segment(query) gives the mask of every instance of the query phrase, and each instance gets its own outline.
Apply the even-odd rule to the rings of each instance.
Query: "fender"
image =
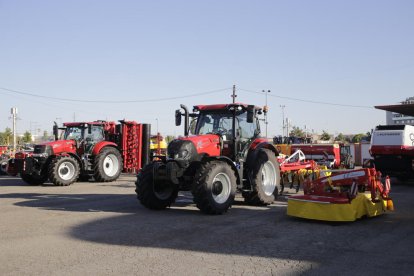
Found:
[[[267,141],[261,141],[257,143],[255,143],[257,139],[250,145],[250,147],[247,154],[246,160],[246,164],[247,164],[249,168],[252,168],[254,163],[257,158],[258,152],[259,154],[260,149],[268,149],[274,152],[275,156],[277,156],[280,154],[279,153],[275,146]]]
[[[240,175],[240,171],[231,159],[225,156],[212,156],[214,157],[209,156],[205,156],[202,160],[203,161],[207,161],[216,160],[223,161],[230,165],[232,169],[236,172],[237,186],[241,185],[242,181],[241,182],[242,176]]]
[[[80,167],[82,170],[82,161],[80,157],[77,154],[69,152],[64,152],[54,155],[48,157],[45,163],[46,164],[50,164],[52,160],[58,156],[70,156],[74,158],[74,159],[78,161]],[[46,167],[48,167],[47,165]]]
[[[100,141],[102,142],[98,142],[94,147],[92,153],[93,155],[97,155],[101,150],[103,148],[107,146],[115,147],[116,149],[118,146],[118,145],[112,142],[106,141]]]

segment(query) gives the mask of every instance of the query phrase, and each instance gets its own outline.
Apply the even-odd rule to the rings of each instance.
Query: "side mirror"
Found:
[[[53,129],[53,134],[55,138],[55,140],[58,140],[58,126],[56,122],[54,122]]]
[[[254,105],[248,105],[247,110],[247,123],[253,123],[254,119],[255,108]]]
[[[88,134],[91,134],[92,132],[92,125],[88,124]]]
[[[180,126],[181,124],[181,114],[180,110],[176,110],[175,113],[175,124],[176,126]]]

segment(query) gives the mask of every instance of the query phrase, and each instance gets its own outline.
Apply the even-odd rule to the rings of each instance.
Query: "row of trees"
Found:
[[[354,135],[345,135],[342,133],[340,133],[335,137],[324,130],[320,136],[320,140],[327,141],[331,140],[333,137],[335,141],[342,142],[358,143],[362,141],[370,141],[371,137],[371,132],[368,132],[364,134],[362,133]],[[292,136],[301,138],[305,138],[307,136],[305,132],[300,128],[296,126],[294,126],[289,134]]]
[[[10,128],[6,128],[4,132],[0,132],[0,145],[8,145],[12,144],[13,140],[13,134]],[[17,139],[16,138],[18,144],[32,143],[32,136],[30,132],[26,130],[22,136],[18,136]],[[48,140],[49,138],[47,131],[44,131],[43,136],[40,138],[44,141]]]

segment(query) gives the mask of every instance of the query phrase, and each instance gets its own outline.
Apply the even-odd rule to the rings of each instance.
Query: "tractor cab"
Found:
[[[185,136],[191,134],[195,136],[201,136],[213,134],[219,136],[220,140],[221,155],[234,159],[256,138],[260,135],[260,125],[257,115],[262,113],[261,107],[236,103],[234,104],[200,105],[194,106],[193,113],[189,114],[187,108],[182,105],[183,113],[178,110],[176,112],[176,125],[181,125],[181,116],[185,116]],[[194,118],[190,126],[187,125],[188,117]]]
[[[93,122],[91,123],[66,123],[64,130],[61,135],[61,140],[74,140],[76,143],[77,150],[80,154],[85,153],[91,153],[92,150],[95,144],[101,141],[105,140],[104,126],[105,125]]]

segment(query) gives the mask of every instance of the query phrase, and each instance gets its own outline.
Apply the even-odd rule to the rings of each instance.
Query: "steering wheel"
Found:
[[[213,132],[217,133],[218,134],[223,135],[228,133],[228,130],[222,127],[217,127]]]

